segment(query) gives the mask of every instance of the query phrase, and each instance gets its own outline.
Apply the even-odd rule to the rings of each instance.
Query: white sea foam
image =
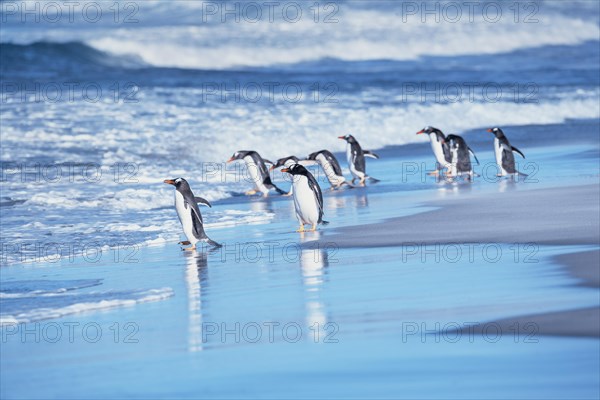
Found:
[[[231,16],[222,24],[219,15],[203,21],[202,2],[176,2],[172,4],[145,2],[139,5],[142,18],[137,24],[115,26],[99,24],[94,30],[87,29],[89,24],[72,24],[67,28],[53,25],[51,30],[41,24],[25,31],[18,29],[4,29],[3,40],[19,43],[28,43],[41,40],[65,42],[81,39],[101,50],[116,54],[132,54],[138,56],[151,65],[188,68],[224,69],[242,66],[267,66],[311,61],[327,58],[355,61],[388,59],[395,60],[413,60],[423,56],[435,56],[481,54],[494,54],[548,45],[575,45],[587,40],[598,40],[600,33],[598,22],[583,12],[573,15],[573,3],[563,6],[550,2],[539,3],[539,9],[527,24],[524,20],[529,13],[524,10],[515,23],[514,11],[509,4],[503,5],[501,17],[497,21],[482,12],[483,3],[479,3],[471,21],[468,6],[462,6],[462,15],[457,21],[443,12],[427,16],[423,24],[421,12],[413,16],[402,9],[401,2],[380,3],[366,7],[350,2],[339,3],[339,11],[336,15],[337,23],[315,22],[308,4],[303,6],[303,18],[294,23],[287,22],[278,11],[273,22],[266,18],[254,23],[248,22],[243,18],[237,22]],[[415,2],[419,9],[443,6],[449,2]],[[580,2],[579,9],[585,11],[585,2]],[[593,16],[597,9],[592,7],[588,14]],[[292,47],[294,51],[283,51]]]
[[[22,323],[27,323],[47,319],[63,317],[67,315],[78,314],[121,307],[133,306],[142,303],[158,301],[166,299],[174,295],[172,288],[166,287],[164,288],[122,294],[121,298],[113,298],[106,300],[101,299],[97,301],[77,303],[55,308],[38,308],[23,312],[14,315],[4,314],[0,314],[0,326],[9,324]],[[107,295],[113,297],[115,296],[109,292]]]
[[[437,23],[431,15],[427,23],[423,23],[420,14],[412,16],[402,12],[401,6],[390,3],[385,7],[367,9],[347,3],[340,3],[337,23],[316,23],[307,14],[296,23],[289,23],[280,17],[271,23],[266,18],[256,23],[236,22],[232,17],[225,23],[202,23],[201,2],[192,7],[187,3],[178,2],[172,7],[156,4],[148,4],[140,6],[145,18],[141,23],[125,28],[88,31],[75,29],[31,30],[27,32],[6,30],[6,40],[18,42],[31,42],[39,39],[61,41],[84,39],[99,49],[117,54],[135,54],[154,66],[220,69],[241,66],[267,66],[276,64],[312,61],[328,57],[346,60],[373,60],[380,59],[407,60],[429,55],[493,54],[547,45],[572,45],[588,40],[598,40],[600,31],[596,21],[567,16],[561,8],[541,6],[535,23],[515,22],[511,11],[506,7],[500,20],[493,23],[483,17],[481,10],[474,14],[474,22],[470,22],[467,12],[457,22],[443,16]],[[176,23],[149,26],[143,23],[177,13],[181,14]],[[182,14],[182,4],[187,4],[189,10]],[[283,51],[292,44],[295,51]]]

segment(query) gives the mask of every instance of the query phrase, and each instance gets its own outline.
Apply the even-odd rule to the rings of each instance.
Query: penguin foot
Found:
[[[253,195],[257,193],[257,190],[248,190],[250,191],[246,191],[245,194],[245,195],[249,195],[247,196]]]
[[[189,245],[192,243],[189,241],[181,241],[179,242],[178,243],[178,244],[185,245]]]
[[[294,193],[291,191],[289,192],[288,192],[282,195],[283,196],[288,197],[292,195]]]
[[[436,171],[431,171],[427,173],[427,175],[432,176],[438,176],[440,171],[438,170],[434,170]]]
[[[184,251],[194,251],[196,250],[196,246],[194,244],[193,246],[186,248],[181,249]]]
[[[317,230],[317,224],[312,224],[311,229],[308,231],[313,232]]]
[[[300,225],[299,229],[297,230],[296,231],[296,232],[301,233],[305,232],[305,230],[304,225]]]

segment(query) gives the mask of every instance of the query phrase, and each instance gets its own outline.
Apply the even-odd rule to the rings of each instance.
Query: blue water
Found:
[[[596,1],[501,3],[502,16],[492,23],[480,10],[498,3],[480,2],[471,21],[466,8],[458,21],[421,14],[422,7],[446,7],[451,3],[359,2],[316,3],[301,3],[302,17],[293,23],[281,14],[282,2],[271,22],[265,9],[261,21],[249,22],[243,11],[222,23],[220,13],[245,3],[219,2],[215,11],[199,1],[122,3],[98,3],[103,17],[93,23],[77,9],[72,22],[64,10],[58,22],[43,3],[28,4],[33,13],[22,18],[19,2],[0,2],[0,168],[2,373],[2,397],[405,397],[412,398],[475,397],[598,397],[598,340],[541,337],[533,344],[505,333],[497,344],[478,338],[436,342],[415,333],[403,342],[402,334],[415,326],[487,321],[514,315],[598,305],[597,291],[580,288],[551,261],[551,255],[582,249],[541,248],[536,263],[514,262],[509,244],[501,244],[504,257],[497,263],[467,262],[403,261],[403,249],[327,249],[302,255],[296,229],[289,198],[246,198],[240,194],[251,188],[242,165],[223,164],[235,150],[254,149],[270,160],[293,154],[302,157],[324,147],[336,153],[348,177],[340,134],[353,133],[365,148],[378,151],[382,159],[368,161],[368,172],[382,182],[358,189],[325,193],[325,214],[331,225],[319,232],[325,238],[338,227],[363,225],[429,210],[427,200],[598,182],[600,95],[600,10]],[[237,253],[181,254],[176,243],[183,238],[173,207],[173,191],[162,180],[184,176],[196,194],[213,202],[213,209],[203,209],[208,234]],[[428,125],[464,135],[482,163],[474,168],[481,176],[472,185],[438,182],[425,174],[435,166],[429,143],[415,132]],[[234,342],[202,333],[223,323],[252,327],[270,321],[299,324],[303,334],[296,344],[283,339]],[[518,167],[530,177],[516,184],[496,179],[489,126],[500,126],[527,157]],[[99,327],[103,336],[94,344],[81,330],[90,322],[89,336]],[[287,190],[290,181],[276,171],[274,181]],[[324,190],[329,186],[319,169],[312,169]],[[34,335],[20,336],[24,329],[38,330],[39,344]],[[62,336],[51,344],[55,326],[61,327]],[[337,343],[322,342],[333,331]],[[258,247],[263,257],[249,262]],[[278,247],[271,258],[266,243]],[[72,321],[75,340],[67,337]]]
[[[518,147],[534,147],[547,137],[549,125],[554,127],[552,142],[559,143],[580,129],[561,123],[600,118],[600,77],[599,14],[597,2],[555,2],[521,3],[517,17],[511,4],[503,5],[501,17],[492,23],[481,11],[489,3],[483,2],[470,20],[468,9],[457,22],[443,11],[439,22],[420,12],[443,3],[420,4],[416,14],[398,2],[343,2],[330,9],[321,4],[319,19],[305,4],[301,20],[291,23],[277,10],[272,21],[266,17],[255,23],[248,22],[247,12],[221,22],[221,11],[242,6],[238,3],[222,3],[216,12],[199,2],[179,1],[164,3],[121,4],[117,15],[105,4],[101,20],[92,23],[77,10],[70,22],[66,10],[55,23],[48,7],[24,16],[8,2],[2,5],[1,47],[2,145],[0,152],[2,191],[0,213],[3,223],[2,265],[18,262],[40,244],[58,243],[56,254],[80,254],[87,243],[114,246],[173,240],[180,228],[175,223],[164,226],[172,200],[171,190],[156,182],[183,175],[198,194],[214,202],[247,190],[248,183],[241,177],[242,167],[222,164],[237,149],[254,149],[270,160],[293,154],[302,157],[323,147],[341,153],[345,145],[336,136],[353,132],[367,149],[415,143],[406,158],[430,151],[425,138],[413,134],[427,124],[469,136],[470,145],[479,155],[491,148],[489,134],[482,140],[475,134],[492,125],[531,127],[525,131],[506,131]],[[250,213],[241,221],[268,220],[267,213]],[[597,132],[587,126],[584,133],[589,142],[597,143]],[[217,215],[210,223],[231,222],[232,215]],[[335,11],[335,19],[324,18]]]

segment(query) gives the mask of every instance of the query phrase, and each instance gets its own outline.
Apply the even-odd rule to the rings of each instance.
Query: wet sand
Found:
[[[460,198],[451,198],[423,203],[427,207],[440,207],[435,210],[408,216],[390,219],[380,223],[363,225],[359,227],[337,228],[335,234],[327,236],[327,241],[336,243],[340,248],[401,246],[411,244],[484,243],[534,243],[540,245],[598,245],[600,241],[600,185],[589,185],[523,190],[527,186],[514,183],[514,190],[501,193],[482,194],[474,193],[461,193]]]
[[[525,335],[532,332],[532,322],[540,335],[587,337],[600,338],[600,307],[591,307],[589,308],[522,316],[494,321],[505,331],[518,327],[518,332]],[[581,280],[579,285],[587,287],[600,288],[600,273],[599,250],[558,255],[554,259],[557,263],[564,266],[571,275]],[[482,325],[474,327],[475,332],[481,333]]]
[[[600,245],[599,185],[589,185],[528,190],[516,183],[513,190],[498,194],[478,194],[468,193],[458,198],[440,200],[424,203],[425,206],[440,207],[435,210],[387,220],[381,223],[337,229],[335,234],[327,237],[326,241],[335,243],[340,247],[381,247],[411,245],[462,243],[531,243],[539,245]],[[523,334],[531,333],[531,322],[540,335],[587,337],[600,338],[600,306],[582,309],[520,316],[488,322],[498,324],[504,329],[518,325]],[[564,266],[569,274],[580,281],[579,285],[594,288],[599,288],[600,276],[599,250],[563,254],[554,258],[557,264]],[[448,229],[431,229],[442,222]],[[483,325],[479,325],[474,331],[481,331]]]

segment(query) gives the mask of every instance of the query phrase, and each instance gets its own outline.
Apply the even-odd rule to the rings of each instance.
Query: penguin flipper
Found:
[[[365,157],[371,157],[369,158],[379,159],[380,157],[375,153],[371,151],[365,150],[363,150],[363,153]]]
[[[324,225],[328,225],[330,222],[328,221],[322,220],[321,219],[320,224]]]
[[[513,146],[511,146],[512,151],[517,153],[522,156],[521,157],[525,159],[525,157],[523,153],[517,148]]]
[[[467,146],[468,150],[474,158],[478,166],[479,164],[480,166],[480,163],[473,150],[469,147],[468,148]]]
[[[276,165],[275,163],[267,159],[263,159],[264,163],[267,164]]]
[[[212,205],[205,199],[201,197],[195,197],[196,202],[201,205],[206,205],[204,206],[212,207]]]
[[[205,231],[204,233],[202,218],[198,211],[196,210],[197,206],[195,207],[191,206],[193,207],[190,207],[192,212],[192,216],[193,232],[195,237],[201,240],[203,240],[206,236]]]

